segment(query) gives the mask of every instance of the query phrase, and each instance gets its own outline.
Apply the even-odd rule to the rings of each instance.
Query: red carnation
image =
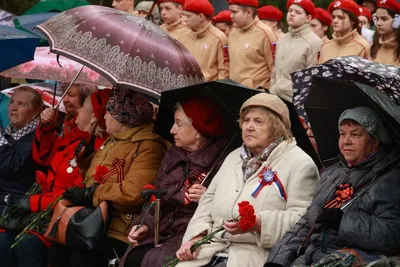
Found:
[[[256,223],[256,217],[254,207],[247,201],[243,201],[239,203],[238,202],[239,210],[239,218],[240,216],[239,224],[240,228],[244,231],[247,231],[254,227]]]
[[[157,189],[156,186],[155,186],[151,184],[146,184],[144,187],[144,189],[152,189],[156,190]],[[153,194],[150,198],[150,201],[153,202],[156,200],[155,194],[154,196]]]
[[[102,181],[104,177],[109,171],[109,169],[105,166],[101,165],[96,167],[96,172],[93,176],[93,178],[96,182],[97,183],[101,184]]]

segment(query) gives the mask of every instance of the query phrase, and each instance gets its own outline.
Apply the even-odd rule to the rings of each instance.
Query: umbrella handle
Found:
[[[70,89],[77,79],[82,72],[84,68],[84,67],[83,65],[79,72],[75,75],[74,79],[73,79],[64,93],[61,98],[57,105],[53,108],[55,109],[58,109],[61,103],[69,91]]]

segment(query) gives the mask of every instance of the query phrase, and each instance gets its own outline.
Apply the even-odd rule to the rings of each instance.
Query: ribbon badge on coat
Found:
[[[267,186],[273,185],[277,191],[279,195],[282,200],[287,200],[287,196],[283,185],[278,177],[277,172],[272,170],[271,166],[266,166],[260,173],[258,176],[260,179],[260,181],[257,187],[252,194],[252,197],[256,198],[264,187]]]

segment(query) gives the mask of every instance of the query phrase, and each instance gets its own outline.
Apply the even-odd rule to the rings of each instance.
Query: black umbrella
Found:
[[[225,119],[226,127],[232,136],[240,130],[238,121],[240,109],[243,103],[250,97],[261,92],[248,88],[231,80],[219,80],[167,91],[161,93],[161,97],[159,110],[155,127],[155,132],[172,142],[174,137],[170,134],[170,130],[174,122],[174,112],[173,107],[178,102],[182,102],[191,97],[207,97],[212,99],[223,107]],[[293,135],[295,136],[297,143],[307,154],[311,156],[318,167],[322,166],[320,161],[311,144],[292,104],[285,101],[289,109]],[[236,134],[232,144],[233,147],[238,147],[242,144],[242,140],[240,134]]]
[[[361,106],[366,106],[372,108],[379,113],[383,120],[391,135],[392,140],[397,143],[400,143],[400,108],[386,94],[371,87],[357,82],[335,80],[318,77],[312,77],[312,85],[305,105],[305,109],[310,123],[314,133],[320,157],[326,167],[337,161],[337,156],[340,152],[338,146],[339,131],[338,130],[338,121],[341,114],[344,110]]]

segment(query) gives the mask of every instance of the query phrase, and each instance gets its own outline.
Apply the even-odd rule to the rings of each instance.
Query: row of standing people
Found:
[[[293,91],[290,73],[319,64],[336,57],[353,55],[371,59],[376,62],[395,65],[399,65],[400,59],[398,31],[399,25],[395,15],[400,13],[400,4],[395,0],[377,0],[377,11],[372,15],[351,0],[337,0],[332,2],[327,11],[315,7],[311,0],[287,0],[287,22],[289,26],[289,32],[283,35],[279,25],[283,17],[280,11],[272,7],[262,7],[257,10],[258,0],[233,0],[229,1],[230,14],[226,10],[212,18],[214,10],[210,2],[205,0],[162,0],[159,5],[162,18],[164,22],[162,26],[170,35],[180,41],[193,55],[199,64],[207,81],[225,78],[229,78],[248,87],[256,89],[268,89],[271,93],[291,102],[293,97]],[[365,34],[367,24],[363,28],[361,21],[366,24],[364,17],[369,21],[374,20],[376,27],[376,31],[373,36]],[[332,40],[327,39],[326,33],[332,24],[333,31]],[[216,27],[212,25],[212,21],[226,33],[230,33],[228,37]],[[229,17],[234,27],[229,29]],[[372,45],[362,36],[366,36],[372,41]],[[315,34],[311,26],[318,28],[314,31],[320,34]]]
[[[153,132],[153,107],[141,95],[129,90],[117,89],[110,98],[108,90],[88,94],[91,90],[74,86],[65,100],[67,115],[62,136],[57,136],[54,125],[55,112],[49,108],[41,113],[40,95],[30,88],[18,89],[12,97],[10,108],[11,125],[5,131],[0,144],[3,172],[1,194],[13,195],[16,207],[24,214],[35,214],[61,195],[77,205],[98,206],[101,201],[108,201],[112,207],[112,221],[102,246],[92,251],[84,251],[48,242],[37,232],[33,232],[14,248],[10,248],[16,233],[7,229],[0,232],[1,265],[7,266],[12,259],[20,266],[45,266],[47,251],[50,266],[107,266],[109,259],[124,256],[122,266],[163,266],[169,257],[177,256],[181,261],[178,266],[214,266],[213,262],[235,266],[272,266],[308,265],[341,248],[348,247],[368,255],[398,255],[399,215],[398,172],[399,156],[379,115],[366,107],[344,111],[338,123],[340,133],[339,146],[342,156],[339,162],[323,172],[320,181],[317,168],[310,157],[298,147],[290,131],[291,124],[287,107],[277,96],[261,93],[247,100],[239,111],[243,145],[230,153],[224,153],[228,134],[224,126],[221,107],[209,99],[197,98],[186,100],[176,106],[171,132],[174,136],[175,144],[171,146],[162,138]],[[145,184],[154,182],[158,188],[167,188],[167,195],[161,198],[160,246],[153,245],[155,219],[153,211],[141,214],[143,201],[139,194]],[[237,203],[247,199],[256,209],[256,226],[246,232],[239,229],[237,223],[225,220],[237,216]],[[95,138],[91,140],[89,166],[81,162],[74,163],[77,148],[84,142],[95,124]],[[117,171],[98,186],[88,182],[86,187],[79,186],[82,182],[89,181],[99,166],[123,169],[119,176]],[[224,225],[226,233],[215,237],[215,241],[194,252],[189,249],[193,243],[220,225]],[[27,197],[23,195],[35,179],[42,187],[42,192]],[[296,251],[304,240],[305,254],[296,260]],[[35,172],[38,164],[48,168],[47,174]],[[341,206],[354,197],[354,203],[342,211]],[[254,191],[265,179],[267,183],[256,195]],[[201,186],[203,176],[211,171],[211,177]],[[10,204],[4,197],[1,201],[3,207]],[[136,228],[144,215],[144,225]],[[330,240],[323,240],[326,231]],[[363,189],[365,194],[355,198]],[[130,243],[131,249],[125,254]]]

